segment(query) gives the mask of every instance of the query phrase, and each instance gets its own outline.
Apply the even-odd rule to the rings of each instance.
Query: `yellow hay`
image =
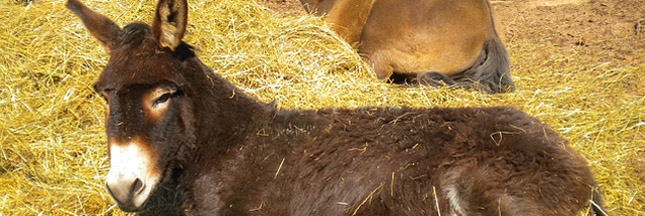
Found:
[[[275,101],[279,107],[305,109],[325,107],[398,106],[426,107],[441,106],[449,107],[503,105],[514,106],[545,122],[571,141],[571,145],[587,158],[603,191],[608,212],[612,215],[645,215],[645,184],[639,180],[633,163],[639,151],[645,151],[645,67],[642,50],[634,59],[638,64],[626,66],[587,56],[562,52],[556,48],[513,41],[508,43],[517,91],[509,94],[491,95],[457,89],[391,85],[377,81],[361,58],[325,26],[321,19],[309,16],[279,16],[250,0],[220,0],[216,1],[190,0],[189,25],[185,40],[199,49],[197,53],[206,64],[248,93],[265,102]],[[0,215],[70,214],[75,215],[122,214],[104,189],[104,177],[108,169],[104,130],[104,103],[91,91],[91,86],[106,63],[107,56],[97,42],[86,31],[79,20],[64,8],[62,1],[40,1],[26,5],[24,1],[10,0],[0,3],[0,139]],[[122,26],[132,21],[150,22],[155,2],[128,0],[87,0],[86,4],[113,19]]]

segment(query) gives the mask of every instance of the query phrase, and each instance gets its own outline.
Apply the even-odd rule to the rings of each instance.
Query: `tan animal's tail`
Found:
[[[479,84],[488,90],[493,93],[500,93],[511,92],[515,89],[513,81],[511,80],[510,73],[509,63],[506,50],[498,36],[485,42],[478,61],[471,68],[456,76],[454,78],[457,83],[470,83],[474,82]]]
[[[494,38],[485,42],[479,57],[475,64],[469,69],[465,71],[460,75],[453,78],[461,85],[467,84],[469,82],[475,82],[474,86],[479,85],[480,89],[493,93],[500,93],[511,92],[515,90],[513,82],[510,76],[510,70],[507,52],[497,32],[493,16],[493,8],[488,0],[484,0],[488,8],[490,20],[494,34]]]

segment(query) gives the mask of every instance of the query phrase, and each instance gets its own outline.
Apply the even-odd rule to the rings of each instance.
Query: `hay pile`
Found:
[[[433,106],[474,106],[507,105],[519,108],[547,123],[571,141],[571,145],[587,158],[602,188],[611,215],[645,215],[645,184],[639,180],[633,163],[639,151],[645,151],[645,100],[643,86],[645,82],[645,63],[629,66],[612,64],[577,62],[577,56],[555,54],[546,59],[536,59],[535,53],[558,51],[536,48],[526,44],[508,44],[517,91],[509,94],[487,95],[478,92],[443,88],[409,87],[380,83],[350,47],[341,42],[317,17],[280,17],[250,0],[230,0],[208,1],[190,1],[188,30],[185,40],[199,49],[198,54],[206,64],[251,95],[265,102],[276,101],[279,107],[304,109],[325,107],[398,106],[426,107]],[[19,0],[8,0],[0,6],[0,94],[0,215],[71,214],[122,214],[104,189],[104,177],[108,170],[105,139],[103,128],[104,104],[91,90],[91,86],[106,63],[107,56],[97,42],[85,30],[79,20],[64,8],[62,1],[39,1],[35,5]],[[87,1],[87,5],[110,17],[122,26],[131,21],[150,22],[155,2],[127,0],[109,1]],[[641,52],[637,59],[644,59]]]

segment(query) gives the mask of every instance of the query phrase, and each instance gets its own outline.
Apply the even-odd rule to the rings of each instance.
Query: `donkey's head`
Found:
[[[66,6],[78,16],[92,35],[109,51],[110,58],[106,67],[93,87],[107,101],[106,129],[108,140],[108,149],[111,167],[106,179],[107,189],[122,210],[129,211],[136,211],[140,209],[161,182],[168,178],[173,161],[181,146],[194,139],[192,105],[189,96],[192,90],[187,86],[185,74],[186,66],[185,61],[194,55],[190,47],[181,41],[187,23],[187,7],[186,0],[160,0],[157,6],[152,24],[134,23],[129,24],[122,29],[108,18],[91,10],[77,0],[69,0]]]

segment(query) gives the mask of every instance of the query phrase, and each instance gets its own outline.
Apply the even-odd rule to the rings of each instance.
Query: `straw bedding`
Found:
[[[197,53],[206,64],[251,95],[265,102],[275,101],[279,107],[306,109],[326,107],[397,106],[427,107],[436,106],[451,107],[505,105],[517,107],[545,122],[571,141],[571,145],[587,158],[603,191],[609,213],[613,215],[645,215],[645,183],[640,180],[643,163],[639,163],[639,152],[645,152],[645,65],[642,52],[635,56],[636,64],[603,63],[602,59],[585,61],[575,54],[564,54],[552,47],[537,47],[517,41],[507,43],[517,92],[507,94],[488,95],[473,91],[457,89],[394,85],[379,82],[358,55],[338,38],[319,18],[308,16],[279,16],[251,0],[222,0],[214,1],[190,0],[189,25],[185,40],[199,49]],[[104,188],[104,177],[109,168],[103,125],[105,106],[90,88],[107,61],[105,52],[83,27],[79,20],[64,8],[62,1],[31,1],[10,0],[0,3],[0,170],[0,215],[71,214],[123,214],[115,205]],[[131,21],[150,22],[155,1],[116,0],[86,0],[86,4],[109,17],[122,26]],[[548,58],[541,58],[539,53],[552,53]]]

